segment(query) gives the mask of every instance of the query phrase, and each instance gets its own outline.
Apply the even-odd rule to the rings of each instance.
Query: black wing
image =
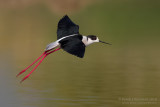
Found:
[[[66,36],[73,34],[79,34],[79,26],[73,23],[70,18],[66,15],[59,21],[58,25],[57,34],[57,39],[59,39]]]
[[[81,58],[83,58],[85,51],[85,46],[81,39],[82,39],[82,36],[76,36],[72,37],[69,37],[64,39],[59,42],[62,49],[63,49],[69,53]]]

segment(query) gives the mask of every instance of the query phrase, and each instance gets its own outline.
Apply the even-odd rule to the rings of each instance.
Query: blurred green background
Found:
[[[159,94],[160,86],[160,17],[160,0],[78,0],[48,0],[44,1],[32,0],[0,0],[0,106],[5,107],[88,107],[159,107],[160,92]],[[73,21],[80,26],[80,33],[86,35],[93,34],[98,36],[102,40],[114,44],[112,46],[96,43],[87,47],[85,55],[83,59],[78,58],[61,50],[47,57],[44,61],[29,78],[21,84],[19,82],[30,70],[18,78],[15,77],[19,72],[33,62],[44,50],[47,44],[56,40],[56,36],[57,24],[60,18],[67,13]]]

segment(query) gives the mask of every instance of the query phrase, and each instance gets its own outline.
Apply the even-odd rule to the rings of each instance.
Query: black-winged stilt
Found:
[[[22,82],[29,77],[32,72],[37,68],[39,64],[43,61],[45,57],[52,53],[61,49],[61,48],[67,52],[81,58],[83,58],[85,51],[85,47],[93,43],[98,42],[104,43],[106,44],[110,44],[99,40],[97,36],[91,35],[85,36],[80,34],[79,31],[79,26],[72,22],[70,18],[66,15],[59,21],[58,25],[57,34],[57,39],[56,41],[49,44],[46,48],[44,53],[30,65],[25,69],[20,72],[17,76],[18,76],[24,72],[35,63],[42,57],[42,58],[32,71],[20,81]]]

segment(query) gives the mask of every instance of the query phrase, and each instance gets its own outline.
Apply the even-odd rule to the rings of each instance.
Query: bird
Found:
[[[58,23],[57,34],[57,40],[53,42],[48,45],[47,46],[45,50],[41,56],[36,59],[33,63],[19,73],[18,72],[17,77],[23,73],[35,63],[39,60],[40,60],[39,62],[31,72],[20,81],[21,82],[22,82],[29,77],[32,73],[39,65],[44,59],[44,58],[50,54],[59,50],[62,49],[70,54],[74,55],[80,58],[82,58],[84,57],[85,49],[90,44],[98,42],[111,45],[112,44],[99,40],[99,39],[97,36],[93,35],[87,35],[89,36],[81,35],[79,32],[79,25],[75,24],[68,16],[69,15],[64,15],[60,20]]]

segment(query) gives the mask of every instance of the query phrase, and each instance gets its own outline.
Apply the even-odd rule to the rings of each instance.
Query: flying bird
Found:
[[[42,59],[39,62],[31,72],[20,81],[22,82],[30,76],[31,74],[39,65],[44,59],[44,58],[50,54],[59,50],[62,49],[67,52],[80,58],[83,58],[84,56],[86,46],[87,46],[93,43],[98,42],[99,42],[111,45],[111,44],[106,42],[100,41],[98,37],[94,35],[87,35],[89,36],[81,35],[79,32],[79,26],[74,23],[66,14],[58,23],[57,35],[57,39],[56,41],[51,43],[48,45],[47,46],[43,54],[30,65],[19,73],[17,76],[18,76],[24,72],[35,63],[40,59]]]

